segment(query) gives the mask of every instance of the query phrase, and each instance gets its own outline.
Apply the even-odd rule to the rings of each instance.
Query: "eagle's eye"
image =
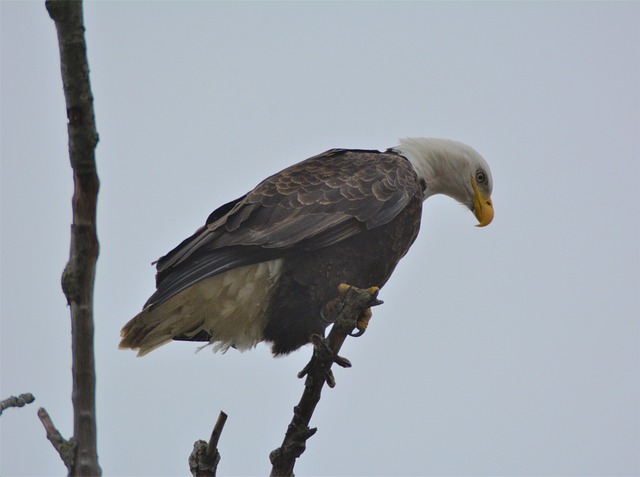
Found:
[[[478,170],[476,173],[476,182],[479,184],[481,184],[485,182],[486,180],[486,175],[482,170]]]

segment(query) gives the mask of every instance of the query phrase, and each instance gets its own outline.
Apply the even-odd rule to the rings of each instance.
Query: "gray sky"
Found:
[[[138,311],[154,288],[152,262],[200,226],[214,208],[246,192],[267,175],[331,147],[388,148],[404,136],[435,136],[462,140],[479,150],[493,167],[496,218],[489,228],[477,229],[472,214],[446,197],[427,200],[420,237],[383,291],[368,333],[342,348],[355,367],[336,371],[337,388],[325,391],[311,425],[320,427],[295,469],[298,475],[640,475],[640,187],[640,3],[385,3],[206,3],[103,2],[86,4],[85,20],[100,142],[97,155],[102,185],[99,202],[100,255],[96,285],[96,352],[98,374],[99,454],[105,475],[185,475],[193,441],[208,438],[220,408],[230,415],[220,443],[220,475],[266,475],[269,452],[279,445],[303,386],[295,376],[311,355],[307,347],[286,358],[272,359],[264,344],[250,352],[215,355],[190,343],[172,343],[141,359],[117,348],[120,327]],[[32,391],[38,403],[2,415],[1,475],[65,475],[65,470],[36,417],[36,406],[46,407],[64,436],[71,436],[69,316],[58,282],[68,254],[72,183],[66,148],[66,122],[54,25],[41,2],[2,3],[2,204],[1,397]]]

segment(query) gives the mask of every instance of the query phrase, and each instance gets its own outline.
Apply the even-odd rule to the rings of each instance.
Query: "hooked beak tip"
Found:
[[[491,199],[487,199],[485,200],[478,200],[475,207],[474,214],[479,222],[476,226],[479,227],[484,227],[490,224],[494,217],[494,212],[493,205]]]

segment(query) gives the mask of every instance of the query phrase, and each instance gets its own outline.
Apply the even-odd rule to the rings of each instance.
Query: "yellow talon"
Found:
[[[350,285],[343,283],[342,283],[338,285],[338,292],[341,293],[345,293],[350,287]]]
[[[356,326],[358,330],[363,331],[367,328],[370,320],[372,316],[371,308],[367,308],[359,318],[357,321]]]

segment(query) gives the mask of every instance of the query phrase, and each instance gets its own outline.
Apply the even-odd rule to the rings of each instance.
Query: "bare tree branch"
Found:
[[[331,388],[336,385],[331,369],[333,362],[346,368],[351,366],[349,361],[339,356],[338,353],[347,336],[353,331],[361,317],[366,315],[366,309],[383,303],[377,299],[378,288],[362,289],[342,284],[339,288],[339,296],[325,307],[325,316],[335,323],[326,339],[316,335],[312,337],[314,351],[311,360],[299,374],[299,377],[307,376],[303,393],[298,405],[294,407],[294,415],[287,429],[282,445],[269,454],[272,465],[271,477],[293,476],[293,470],[296,460],[306,449],[306,440],[316,433],[317,428],[309,428],[309,423],[321,396],[321,390],[326,382]]]
[[[73,361],[72,365],[73,385],[72,397],[74,412],[74,438],[77,443],[77,451],[70,475],[96,476],[101,474],[97,456],[95,393],[95,371],[93,337],[94,332],[93,315],[93,291],[95,275],[95,267],[99,247],[96,230],[96,207],[99,182],[96,170],[95,150],[98,140],[95,122],[84,31],[82,2],[76,0],[46,0],[46,7],[56,26],[60,53],[61,69],[68,119],[69,153],[74,178],[73,217],[71,232],[70,258],[62,276],[62,287],[71,310]]]
[[[26,393],[18,396],[12,396],[4,400],[0,401],[0,415],[2,415],[3,411],[8,408],[13,407],[22,407],[33,402],[36,398],[30,393]]]
[[[40,408],[37,413],[46,431],[46,436],[58,453],[70,473],[71,473],[74,463],[77,444],[74,439],[68,440],[64,439],[53,423],[48,413],[44,408]]]
[[[194,443],[194,448],[189,458],[190,471],[194,477],[215,477],[220,458],[220,454],[217,449],[217,445],[219,441],[221,434],[227,419],[227,414],[222,411],[220,411],[217,421],[214,427],[208,444],[204,440],[199,440]]]

